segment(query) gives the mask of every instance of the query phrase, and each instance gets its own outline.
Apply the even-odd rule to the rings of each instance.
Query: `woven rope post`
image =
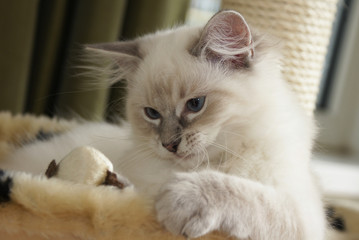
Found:
[[[222,8],[235,10],[241,13],[251,26],[282,39],[284,43],[283,73],[285,78],[290,84],[299,97],[300,102],[308,114],[312,115],[315,105],[324,64],[334,19],[336,14],[337,4],[337,0],[278,0],[274,1],[266,0],[222,0]]]

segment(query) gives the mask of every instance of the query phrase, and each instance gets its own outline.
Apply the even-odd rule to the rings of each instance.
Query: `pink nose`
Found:
[[[177,140],[173,142],[166,144],[168,143],[162,143],[162,146],[168,150],[170,152],[176,153],[179,145],[181,141],[181,139],[177,139]]]

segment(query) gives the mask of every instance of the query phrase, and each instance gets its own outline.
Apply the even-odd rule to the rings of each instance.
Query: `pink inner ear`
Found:
[[[222,11],[214,16],[207,24],[202,34],[201,40],[206,52],[207,59],[226,63],[230,63],[237,68],[246,66],[249,57],[253,57],[253,48],[251,47],[252,41],[252,36],[249,27],[243,17],[238,13],[234,11]]]
[[[243,17],[239,14],[230,10],[229,12],[224,12],[218,16],[218,20],[213,19],[215,22],[213,27],[215,32],[222,32],[224,37],[229,41],[229,46],[235,48],[242,48],[250,45],[251,41],[252,43],[251,34],[249,28]],[[225,31],[224,31],[220,28],[225,28]]]

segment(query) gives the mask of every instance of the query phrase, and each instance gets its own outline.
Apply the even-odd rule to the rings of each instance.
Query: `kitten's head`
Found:
[[[116,61],[121,78],[126,78],[128,83],[128,91],[126,111],[128,119],[132,126],[140,148],[148,148],[160,158],[167,159],[188,168],[194,167],[203,163],[208,163],[210,157],[220,153],[225,146],[226,134],[231,130],[231,126],[240,124],[245,128],[250,115],[259,103],[260,93],[256,93],[255,86],[258,77],[255,68],[261,64],[260,47],[244,19],[241,15],[233,11],[223,11],[216,14],[203,28],[182,27],[145,36],[132,41],[93,45],[89,46],[90,50],[113,56]],[[267,73],[277,74],[277,70],[268,67]],[[257,100],[253,102],[253,95],[257,95]],[[259,50],[257,57],[257,46]]]

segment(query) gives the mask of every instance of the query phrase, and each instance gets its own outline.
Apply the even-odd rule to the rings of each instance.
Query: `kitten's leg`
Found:
[[[241,239],[245,239],[249,238],[254,240],[261,239],[322,239],[322,234],[323,228],[319,227],[317,236],[307,234],[301,220],[300,213],[301,209],[297,208],[293,200],[289,197],[275,189],[253,181],[212,171],[204,171],[197,173],[182,173],[178,174],[168,183],[164,185],[160,192],[156,206],[159,221],[163,223],[170,231],[176,234],[181,234],[190,237],[197,237],[205,234],[213,230],[220,230]],[[306,224],[309,225],[317,220],[321,224],[321,216],[312,215]],[[311,208],[311,206],[302,206],[307,207]]]

